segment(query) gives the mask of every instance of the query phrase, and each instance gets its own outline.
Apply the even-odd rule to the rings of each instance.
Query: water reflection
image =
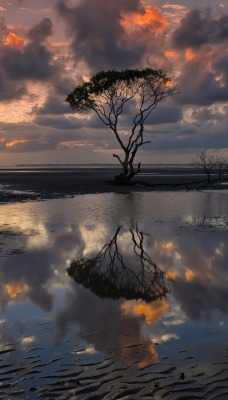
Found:
[[[109,242],[105,244],[96,256],[92,258],[81,257],[73,261],[67,270],[69,275],[73,277],[77,283],[81,284],[96,294],[101,297],[110,297],[114,299],[124,298],[127,300],[136,300],[141,299],[147,302],[151,302],[163,298],[168,292],[168,281],[165,274],[151,259],[145,250],[144,245],[144,234],[140,231],[137,225],[135,229],[124,230],[125,239],[130,236],[128,243],[128,249],[123,249],[121,245],[121,228],[118,227],[113,237]]]
[[[186,193],[176,193],[165,196],[163,192],[146,194],[114,195],[87,196],[55,201],[1,206],[0,244],[0,300],[1,308],[0,319],[1,359],[5,366],[17,362],[25,368],[27,361],[24,353],[31,351],[43,375],[51,376],[50,371],[44,371],[42,360],[61,359],[55,369],[61,377],[62,364],[67,364],[70,370],[92,362],[100,363],[111,357],[112,361],[140,368],[164,362],[175,364],[178,352],[191,349],[191,354],[182,363],[193,363],[194,349],[198,348],[198,359],[206,369],[210,360],[220,362],[216,357],[224,353],[227,336],[228,292],[227,288],[228,234],[228,202],[224,194]],[[81,255],[85,263],[87,275],[83,275],[75,264],[71,265],[73,274],[80,272],[75,279],[89,287],[78,284],[66,274],[66,268],[70,266],[72,260],[79,260]],[[155,302],[147,302],[167,294],[167,288],[163,291],[167,276],[177,281],[170,294]],[[25,371],[32,380],[31,369],[26,369],[19,378],[22,386],[28,385],[24,379]],[[110,286],[108,293],[106,285],[97,285],[98,278]],[[94,294],[105,296],[111,292],[115,300],[109,297],[101,298]],[[151,279],[155,277],[157,286],[150,286]],[[95,276],[91,273],[94,266],[98,267]],[[105,365],[99,365],[100,370],[105,372]],[[134,213],[129,208],[130,200]],[[116,228],[124,225],[131,228]],[[215,349],[213,354],[207,349]]]
[[[105,354],[126,365],[131,365],[137,362],[139,366],[147,365],[158,361],[158,355],[149,335],[143,335],[142,330],[142,325],[146,319],[143,309],[139,311],[138,315],[127,308],[128,302],[106,298],[105,301],[80,285],[76,292],[74,284],[68,292],[65,305],[57,315],[56,322],[58,329],[58,334],[57,343],[61,344],[70,328],[75,327],[77,339],[82,339],[84,344],[83,348],[85,353],[88,348],[99,353]],[[156,303],[160,304],[160,311],[156,305],[154,308],[154,313],[158,315],[160,313],[160,320],[164,312],[166,301],[160,300]],[[149,305],[150,310],[152,316],[153,313],[153,305]],[[138,306],[145,303],[139,301]],[[153,318],[150,319],[151,324]],[[138,353],[136,351],[138,346]]]
[[[0,247],[0,272],[1,284],[0,299],[2,307],[6,310],[6,305],[31,301],[47,312],[52,310],[56,301],[55,292],[57,287],[67,287],[68,281],[65,275],[65,266],[70,264],[71,260],[82,254],[84,259],[93,259],[100,250],[115,232],[115,225],[122,225],[122,215],[118,220],[112,206],[113,195],[98,196],[100,205],[106,212],[98,214],[97,220],[91,210],[95,202],[94,195],[83,198],[70,199],[39,203],[1,206]],[[224,297],[226,291],[228,250],[226,243],[228,234],[227,225],[227,203],[223,193],[198,194],[176,193],[170,197],[168,205],[161,207],[164,202],[164,194],[149,194],[130,194],[135,214],[128,212],[129,195],[119,195],[113,204],[119,204],[131,227],[139,221],[140,229],[147,233],[143,239],[144,250],[150,259],[170,277],[180,277],[182,281],[176,286],[175,295],[181,307],[188,316],[195,319],[215,309],[225,312]],[[124,257],[128,257],[131,266],[135,264],[131,230],[122,229],[118,234],[118,246]],[[187,288],[194,293],[189,298],[194,297],[195,285],[200,286],[202,290],[198,289],[199,297],[204,292],[204,301],[198,303],[197,308],[191,300],[187,306],[184,293]],[[182,294],[181,288],[187,285]]]

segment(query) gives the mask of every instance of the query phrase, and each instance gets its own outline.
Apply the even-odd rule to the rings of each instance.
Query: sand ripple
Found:
[[[31,399],[90,400],[154,399],[185,400],[203,399],[210,400],[224,400],[228,398],[228,363],[225,348],[224,352],[224,358],[207,365],[201,365],[193,353],[181,359],[177,356],[175,361],[165,357],[159,362],[141,367],[143,353],[134,353],[135,361],[128,359],[118,360],[115,355],[103,355],[103,359],[84,360],[78,358],[80,352],[71,351],[72,362],[66,362],[65,355],[43,360],[42,356],[46,349],[42,347],[32,347],[18,357],[18,350],[9,346],[0,350],[0,399]],[[186,354],[184,350],[178,354]],[[135,345],[131,347],[133,353]]]

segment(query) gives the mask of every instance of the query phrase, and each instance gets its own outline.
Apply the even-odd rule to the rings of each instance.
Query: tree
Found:
[[[175,93],[176,89],[171,82],[171,78],[167,76],[167,73],[160,70],[156,70],[147,68],[142,70],[131,69],[120,71],[111,70],[109,71],[102,71],[93,76],[90,80],[77,87],[67,96],[66,100],[75,112],[80,113],[91,111],[95,112],[100,119],[114,134],[123,152],[123,158],[116,154],[112,156],[117,158],[121,165],[124,173],[115,178],[118,183],[127,183],[135,175],[140,171],[140,163],[134,169],[134,159],[139,148],[150,141],[144,141],[144,124],[151,112],[159,103]],[[132,122],[132,126],[130,131],[127,135],[123,134],[123,116],[128,105],[133,111]]]
[[[212,184],[219,181],[220,183],[223,179],[226,171],[227,165],[227,161],[225,158],[214,155],[208,154],[205,150],[195,156],[193,160],[196,165],[200,167],[202,171],[207,177],[207,182],[208,184]]]

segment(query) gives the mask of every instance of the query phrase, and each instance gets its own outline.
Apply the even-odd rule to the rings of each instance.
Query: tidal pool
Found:
[[[221,192],[168,192],[83,195],[74,198],[0,205],[0,300],[1,304],[0,323],[0,398],[21,399],[49,398],[72,399],[224,399],[228,399],[228,272],[228,193]],[[149,276],[146,281],[138,278],[146,264],[146,269],[161,271],[166,281],[154,280]],[[67,272],[73,260],[81,260],[81,268],[90,259],[90,269],[85,269],[84,276]],[[99,274],[88,279],[91,269],[95,265],[99,267]],[[154,291],[159,286],[156,296],[152,300],[150,280]],[[107,276],[107,265],[112,274]]]

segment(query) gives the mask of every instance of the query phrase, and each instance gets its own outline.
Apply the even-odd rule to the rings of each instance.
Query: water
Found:
[[[228,399],[227,337],[228,309],[227,271],[228,205],[226,192],[197,193],[193,192],[106,194],[78,196],[68,199],[0,205],[0,300],[1,304],[0,323],[0,398],[32,398],[95,399],[123,399],[165,398],[174,399]],[[132,299],[127,279],[134,279],[125,274],[112,290],[112,297],[105,291],[105,287],[87,279],[87,288],[81,277],[77,277],[78,282],[66,272],[72,261],[82,256],[85,260],[95,259],[101,248],[112,240],[119,227],[116,241],[119,257],[116,262],[118,267],[122,256],[123,266],[137,273],[141,260],[134,252],[134,239],[139,244],[143,240],[137,254],[148,255],[150,262],[166,273],[169,293],[152,302]],[[103,262],[99,279],[103,279],[106,267]]]

